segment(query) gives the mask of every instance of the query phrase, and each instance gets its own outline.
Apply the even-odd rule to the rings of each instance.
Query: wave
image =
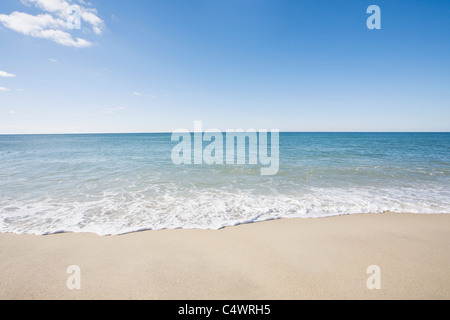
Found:
[[[260,189],[235,192],[223,189],[211,189],[173,190],[151,194],[142,191],[108,191],[97,197],[89,196],[74,198],[62,198],[48,197],[23,200],[7,199],[0,199],[0,232],[7,233],[44,235],[69,232],[82,233],[94,233],[102,236],[123,234],[146,230],[179,229],[217,229],[244,224],[284,218],[317,218],[352,214],[394,212],[423,213],[431,214],[450,213],[450,192],[444,188],[425,189],[402,188],[314,188],[294,190],[282,193],[274,191],[262,193]]]

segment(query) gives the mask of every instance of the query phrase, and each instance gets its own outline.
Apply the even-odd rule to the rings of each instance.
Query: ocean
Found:
[[[171,134],[157,134],[15,135],[0,135],[0,232],[7,233],[44,235],[65,232],[88,232],[103,235],[114,235],[146,230],[189,228],[215,229],[242,224],[282,218],[317,218],[349,214],[399,212],[435,214],[450,213],[450,133],[279,133],[279,172],[272,176],[260,175],[261,165],[174,165],[170,155],[177,143],[171,141]]]

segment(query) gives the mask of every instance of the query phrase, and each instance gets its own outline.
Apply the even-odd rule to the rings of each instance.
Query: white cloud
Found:
[[[67,11],[69,7],[73,5],[70,0],[69,1],[63,0],[21,0],[26,4],[33,5],[47,12],[53,13],[66,22],[69,15]],[[104,23],[102,19],[98,17],[97,9],[85,7],[89,4],[86,4],[83,0],[78,2],[82,5],[79,6],[81,15],[81,20],[91,25],[93,31],[97,34],[101,34],[104,28]]]
[[[4,87],[0,87],[0,91],[10,91],[10,89]]]
[[[71,0],[21,0],[25,5],[37,7],[45,12],[44,14],[32,15],[22,12],[15,11],[9,15],[4,14],[0,14],[0,21],[6,27],[23,34],[38,38],[48,39],[65,46],[80,47],[88,47],[93,44],[85,39],[79,38],[74,39],[69,32],[68,19],[72,13],[68,9],[72,4]],[[102,19],[98,17],[96,9],[84,7],[85,2],[80,2],[80,17],[81,21],[86,23],[95,34],[101,35],[105,27]]]
[[[137,92],[138,91],[134,91],[133,94],[136,96],[141,96],[141,93]]]
[[[85,9],[81,11],[81,18],[82,20],[91,24],[93,30],[95,34],[100,35],[102,34],[104,27],[104,21],[97,16],[97,11],[94,9]]]
[[[45,11],[52,12],[64,11],[65,10],[70,6],[70,4],[63,0],[22,0],[22,2],[26,5],[33,5]]]
[[[12,77],[16,77],[16,75],[14,74],[3,71],[0,70],[0,77],[10,78]]]
[[[67,32],[60,30],[61,28],[65,28],[66,24],[63,20],[54,18],[54,17],[48,14],[42,14],[35,16],[21,12],[14,12],[9,15],[0,14],[0,20],[6,27],[23,34],[32,36],[38,38],[48,39],[60,44],[67,46],[80,47],[87,47],[91,45],[90,42],[80,38],[75,39]]]
[[[52,29],[60,28],[64,26],[64,21],[54,18],[48,14],[42,14],[35,16],[25,13],[16,11],[8,15],[0,14],[0,21],[7,27],[18,32],[25,34],[31,34],[36,33],[43,30],[47,28],[54,28]]]
[[[16,114],[16,112],[11,110],[10,109],[9,114]]]
[[[59,62],[58,61],[57,59],[52,58],[51,57],[50,62],[55,63]]]

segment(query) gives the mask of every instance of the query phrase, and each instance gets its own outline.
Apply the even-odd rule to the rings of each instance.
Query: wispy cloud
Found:
[[[70,15],[69,7],[73,5],[72,0],[22,0],[23,3],[27,5],[32,5],[45,11],[51,13],[67,22],[67,19]],[[86,23],[90,25],[94,33],[100,35],[103,31],[105,27],[104,23],[102,19],[98,17],[98,13],[96,9],[86,7],[91,4],[84,1],[80,0],[77,2],[79,3],[78,7],[80,8],[81,20]]]
[[[120,111],[126,110],[126,107],[120,106],[121,107],[117,107],[109,108],[103,111],[103,113],[110,114],[114,114]]]
[[[22,3],[28,6],[33,6],[44,11],[45,13],[36,15],[32,15],[24,12],[15,11],[8,15],[4,14],[0,14],[0,22],[6,27],[20,33],[38,38],[48,39],[62,45],[81,48],[92,46],[91,42],[81,38],[74,39],[68,31],[69,27],[67,21],[71,14],[69,8],[73,4],[69,1],[63,0],[22,0]],[[80,17],[81,21],[86,23],[95,34],[100,35],[104,28],[104,21],[98,17],[96,9],[86,7],[82,5],[80,7]]]
[[[134,91],[133,94],[134,96],[138,96],[138,97],[142,95],[140,92]]]
[[[14,74],[3,71],[0,70],[0,77],[10,78],[12,77],[16,77],[16,75]]]
[[[52,58],[51,57],[50,62],[55,63],[59,62],[58,61],[57,59]]]
[[[116,15],[112,14],[111,13],[110,19],[111,17],[111,20],[115,22],[119,21],[119,19]]]
[[[61,30],[65,28],[66,24],[63,20],[55,18],[48,14],[42,14],[35,16],[21,12],[14,12],[9,15],[0,15],[0,20],[4,25],[6,27],[23,34],[38,38],[48,39],[65,46],[80,47],[88,47],[92,45],[90,42],[81,38],[73,39],[69,33]]]
[[[10,89],[4,87],[0,87],[0,91],[10,91]]]

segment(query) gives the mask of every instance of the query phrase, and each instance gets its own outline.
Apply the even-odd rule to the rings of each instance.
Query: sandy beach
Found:
[[[289,219],[237,226],[217,231],[209,230],[175,230],[149,231],[118,236],[102,237],[91,234],[62,234],[47,236],[0,234],[0,299],[270,299],[450,299],[450,215],[385,214],[343,216],[315,219]],[[69,290],[66,285],[68,278],[67,267],[75,264],[81,268],[81,290]],[[381,268],[381,290],[369,290],[366,285],[368,277],[367,268],[375,264]]]

